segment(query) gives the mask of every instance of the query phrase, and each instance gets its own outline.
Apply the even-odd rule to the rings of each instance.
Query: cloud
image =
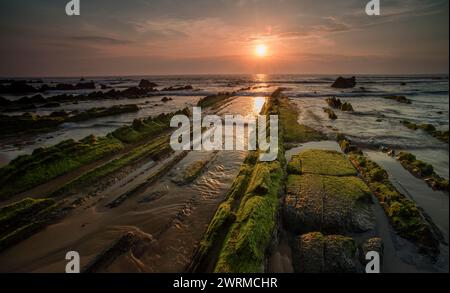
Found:
[[[72,36],[74,37],[69,37],[66,39],[73,41],[86,42],[91,44],[112,45],[122,45],[131,44],[132,42],[128,40],[125,40],[107,37],[97,36]]]

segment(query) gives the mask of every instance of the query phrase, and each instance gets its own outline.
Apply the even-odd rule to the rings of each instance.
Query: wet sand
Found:
[[[81,194],[72,196],[71,201],[80,196],[82,204],[59,223],[52,225],[0,254],[1,272],[64,272],[66,262],[64,257],[66,252],[72,250],[80,253],[82,267],[86,266],[100,253],[106,249],[126,232],[133,231],[141,237],[141,241],[127,253],[120,256],[102,271],[111,272],[177,272],[184,271],[190,262],[196,247],[208,225],[218,206],[222,201],[237,174],[246,155],[246,151],[221,151],[217,152],[190,152],[162,178],[142,191],[125,200],[122,204],[114,208],[107,207],[108,203],[142,183],[158,169],[165,165],[171,158],[158,162],[145,162],[102,191],[88,196]],[[238,98],[219,110],[225,113],[259,113],[265,98]],[[194,161],[207,159],[210,161],[202,173],[193,183],[180,186],[173,182],[174,178]]]

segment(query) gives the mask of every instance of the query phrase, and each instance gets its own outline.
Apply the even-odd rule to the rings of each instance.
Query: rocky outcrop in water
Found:
[[[138,87],[141,88],[153,88],[159,85],[156,85],[158,84],[148,81],[150,80],[142,79],[139,84]]]
[[[172,86],[170,87],[164,88],[160,91],[174,91],[189,90],[193,90],[193,87],[191,85],[188,85],[179,87],[173,87]]]
[[[354,88],[356,85],[356,77],[346,78],[339,76],[336,80],[332,85],[331,87],[336,88],[346,89],[347,88]]]

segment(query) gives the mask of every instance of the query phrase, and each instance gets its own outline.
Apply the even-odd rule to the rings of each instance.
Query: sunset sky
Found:
[[[112,75],[273,73],[327,74],[336,73],[351,74],[448,73],[449,28],[449,5],[447,0],[381,0],[381,16],[366,16],[365,11],[366,0],[162,0],[81,0],[81,16],[68,17],[65,13],[66,0],[2,0],[0,4],[0,24],[1,28],[0,45],[0,76],[6,77],[21,76],[89,76]]]

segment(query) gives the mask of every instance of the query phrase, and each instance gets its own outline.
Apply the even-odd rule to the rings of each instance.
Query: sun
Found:
[[[260,44],[256,46],[255,51],[256,56],[261,57],[265,57],[267,54],[267,46],[263,44]]]

